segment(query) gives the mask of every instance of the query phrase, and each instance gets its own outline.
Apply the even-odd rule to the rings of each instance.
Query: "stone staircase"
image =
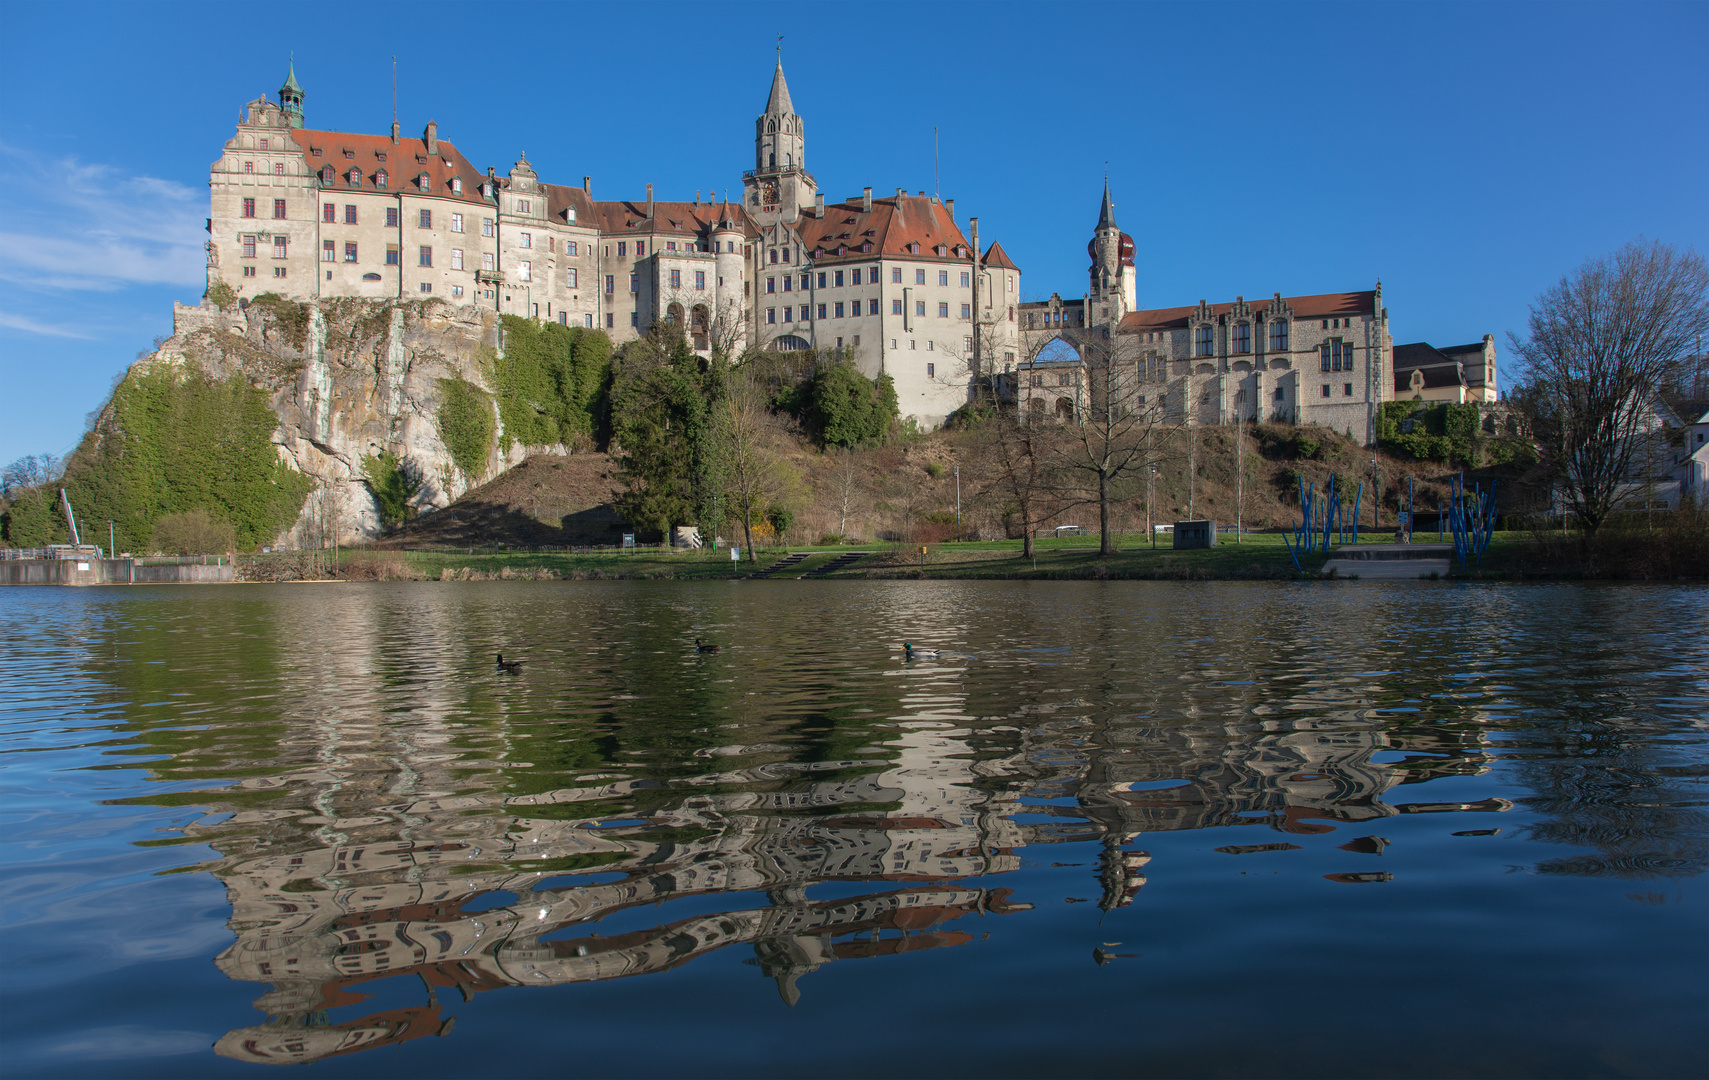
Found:
[[[1356,575],[1361,580],[1416,580],[1427,577],[1433,572],[1444,578],[1448,575],[1454,549],[1452,544],[1419,544],[1410,544],[1342,546],[1334,550],[1323,568],[1324,572],[1334,569],[1338,576]]]
[[[802,575],[802,579],[824,576],[834,571],[843,569],[873,553],[865,551],[844,553],[827,563],[808,571]]]
[[[777,572],[791,568],[809,557],[811,552],[799,552],[788,554],[783,558],[764,568],[747,575],[749,579],[765,579]]]

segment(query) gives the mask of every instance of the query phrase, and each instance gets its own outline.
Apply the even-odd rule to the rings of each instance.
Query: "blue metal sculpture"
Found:
[[[1303,476],[1298,480],[1302,520],[1291,541],[1283,534],[1297,570],[1304,570],[1299,561],[1299,553],[1303,551],[1320,551],[1327,553],[1334,543],[1358,543],[1359,509],[1362,500],[1363,482],[1357,489],[1351,515],[1345,513],[1335,475],[1331,473],[1324,494],[1318,495],[1315,484],[1307,482]]]
[[[1478,566],[1494,531],[1497,518],[1494,480],[1490,492],[1482,493],[1481,484],[1474,485],[1472,492],[1466,491],[1462,472],[1453,478],[1451,501],[1448,510],[1448,521],[1453,537],[1456,556],[1465,570],[1469,558]]]

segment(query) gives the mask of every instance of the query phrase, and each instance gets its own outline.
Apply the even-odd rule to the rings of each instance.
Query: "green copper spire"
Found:
[[[302,128],[304,123],[303,104],[304,92],[294,76],[294,56],[292,57],[286,81],[279,91],[281,109],[289,117],[292,128]]]

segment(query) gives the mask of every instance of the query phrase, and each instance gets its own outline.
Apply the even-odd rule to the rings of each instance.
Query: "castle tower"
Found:
[[[292,128],[301,129],[304,125],[303,98],[305,93],[294,77],[294,60],[290,67],[287,79],[279,91],[279,99],[282,112],[286,115]]]
[[[1087,322],[1099,325],[1117,322],[1126,314],[1136,308],[1136,298],[1133,239],[1117,227],[1108,181],[1106,177],[1098,221],[1087,250],[1091,258],[1090,277],[1090,296],[1093,306]]]
[[[756,168],[744,174],[744,201],[750,215],[763,227],[780,223],[791,224],[798,220],[802,210],[815,204],[816,183],[804,167],[805,146],[803,121],[794,112],[779,55],[765,111],[756,122]]]

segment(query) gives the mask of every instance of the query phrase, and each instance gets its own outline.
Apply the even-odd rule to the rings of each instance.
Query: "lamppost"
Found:
[[[114,557],[115,553],[114,530],[114,523],[113,519],[106,519],[109,526],[109,544],[107,554],[108,559]]]
[[[1155,551],[1156,543],[1156,531],[1154,519],[1154,490],[1157,467],[1156,463],[1150,463],[1148,471],[1147,518],[1148,530],[1151,534],[1151,547]]]
[[[959,479],[959,463],[952,466],[955,475],[956,495],[956,508],[957,540],[964,539],[962,535],[961,501]]]

